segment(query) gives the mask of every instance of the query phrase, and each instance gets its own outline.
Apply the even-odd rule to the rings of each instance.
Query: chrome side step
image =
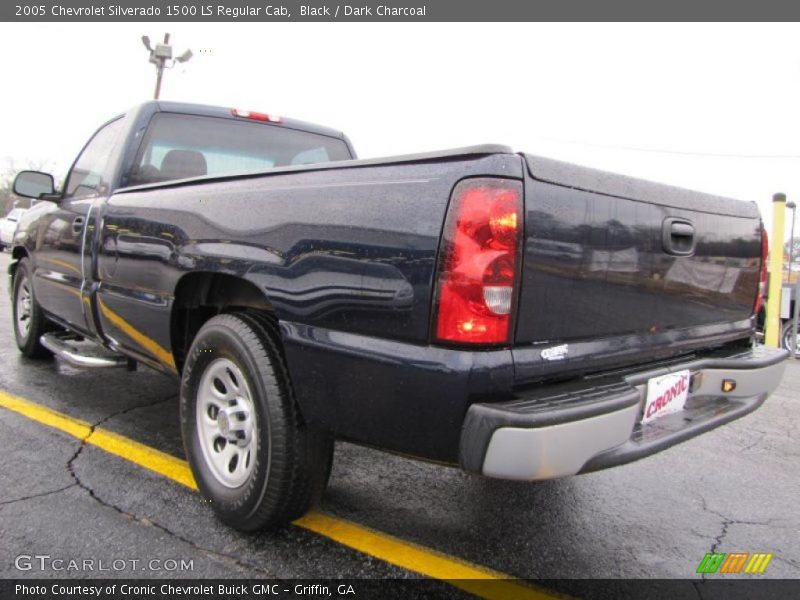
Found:
[[[103,368],[128,367],[128,359],[124,356],[107,353],[103,348],[92,342],[83,342],[80,337],[73,334],[62,332],[52,332],[41,336],[40,343],[58,357],[73,366],[84,368]],[[78,342],[87,347],[79,348],[74,344]]]

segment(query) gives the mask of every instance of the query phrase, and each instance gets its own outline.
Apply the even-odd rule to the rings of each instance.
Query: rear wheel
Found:
[[[786,349],[791,351],[792,337],[792,328],[793,320],[788,320],[783,326],[781,334],[782,346]],[[800,322],[794,336],[795,334],[795,355],[800,355]]]
[[[28,258],[23,258],[17,266],[14,277],[12,310],[15,336],[16,342],[22,354],[29,358],[50,358],[53,354],[40,343],[40,337],[52,328],[35,298],[31,277],[29,262]]]
[[[270,319],[247,313],[231,313],[217,316],[209,320],[198,333],[189,352],[183,372],[180,401],[182,431],[186,453],[200,491],[223,521],[238,529],[246,531],[280,527],[308,511],[321,496],[327,484],[332,462],[333,444],[329,436],[308,427],[303,421],[296,403],[280,349],[277,331]]]

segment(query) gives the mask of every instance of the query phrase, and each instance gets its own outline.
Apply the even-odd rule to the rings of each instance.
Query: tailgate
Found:
[[[742,322],[750,317],[758,288],[761,253],[760,215],[755,204],[652,183],[532,156],[524,156],[528,167],[525,185],[525,247],[516,334],[516,344],[586,341],[615,336],[651,336],[680,331],[679,340],[684,343],[694,337],[707,339],[709,325]]]

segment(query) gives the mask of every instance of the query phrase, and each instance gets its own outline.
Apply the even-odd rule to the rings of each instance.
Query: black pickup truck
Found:
[[[15,192],[40,200],[17,227],[10,270],[15,334],[21,352],[29,358],[52,356],[86,367],[146,365],[180,378],[180,412],[186,454],[200,489],[223,520],[244,531],[279,526],[307,511],[326,487],[336,437],[454,466],[482,476],[528,480],[555,478],[619,465],[657,452],[754,411],[779,384],[787,352],[754,345],[754,325],[765,277],[766,240],[756,205],[601,172],[488,145],[375,160],[357,160],[348,138],[336,131],[263,113],[150,101],[104,124],[85,145],[58,192],[50,175],[28,171],[17,175]]]

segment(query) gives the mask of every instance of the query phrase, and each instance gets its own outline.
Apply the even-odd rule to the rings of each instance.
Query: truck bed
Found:
[[[660,359],[750,336],[761,263],[761,220],[755,204],[631,178],[525,154],[526,236],[522,285],[517,326],[515,355],[518,382],[537,380],[557,370],[562,375]],[[686,257],[670,252],[669,227],[674,223],[691,228],[693,247]],[[542,349],[556,344],[567,344],[566,354],[554,366],[540,356]]]

